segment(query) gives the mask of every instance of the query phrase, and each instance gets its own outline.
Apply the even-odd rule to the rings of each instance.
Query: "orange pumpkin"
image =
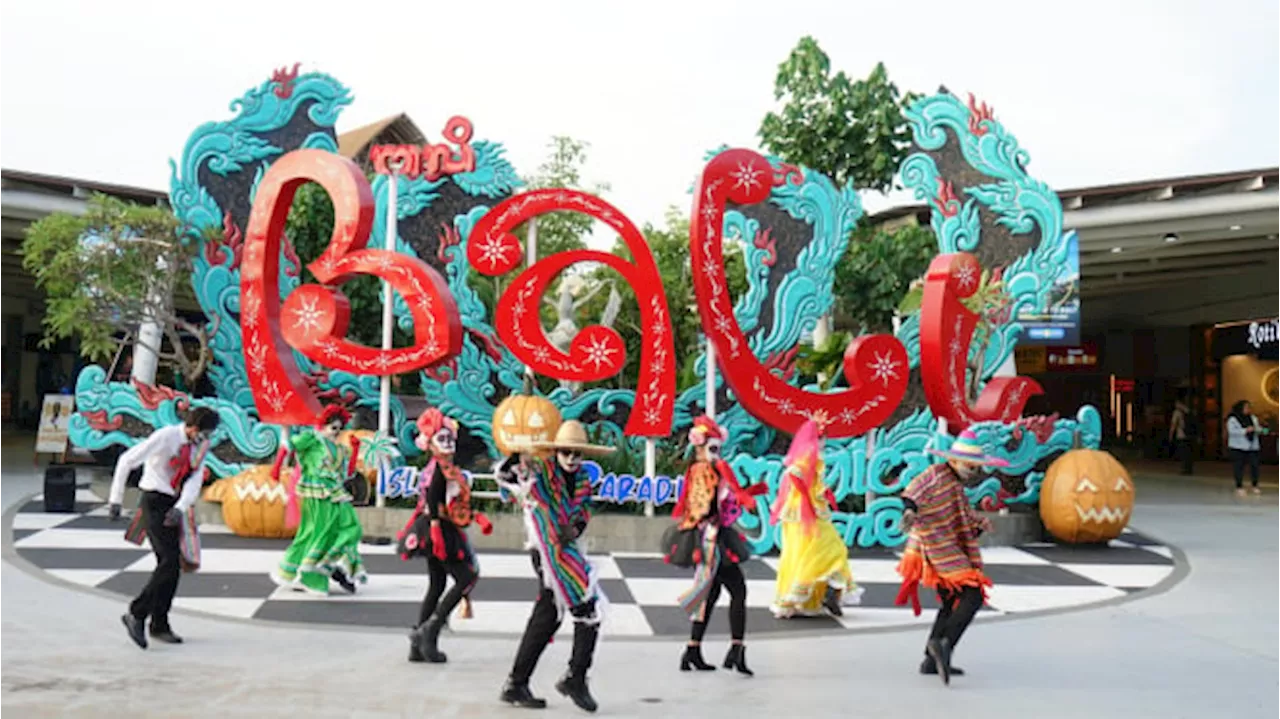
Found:
[[[1120,462],[1107,452],[1098,450],[1076,449],[1064,453],[1049,466],[1040,488],[1040,515],[1047,530],[1056,538],[1066,543],[1101,543],[1118,537],[1128,524],[1134,504],[1135,487],[1129,474]]]
[[[268,465],[255,465],[234,476],[220,480],[205,491],[206,500],[215,501],[220,498],[224,523],[236,535],[250,537],[275,538],[293,538],[297,528],[285,528],[285,513],[287,501],[287,485],[271,478],[272,467]]]
[[[503,455],[509,455],[536,442],[549,441],[553,439],[562,422],[562,417],[557,407],[548,399],[532,394],[530,387],[523,394],[513,393],[501,402],[494,411],[492,422],[492,433],[495,446]]]

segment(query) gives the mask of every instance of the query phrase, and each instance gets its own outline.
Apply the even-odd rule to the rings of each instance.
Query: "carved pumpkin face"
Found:
[[[268,465],[256,465],[234,476],[219,480],[223,519],[227,527],[236,535],[248,537],[275,538],[292,538],[297,528],[286,528],[285,515],[288,494],[286,485],[271,478],[272,467]]]
[[[1046,528],[1059,540],[1071,543],[1091,543],[1104,542],[1119,536],[1128,523],[1134,505],[1135,491],[1131,477],[1118,460],[1105,451],[1079,449],[1066,452],[1050,466],[1041,485],[1040,495],[1040,514]]]
[[[494,411],[492,423],[492,432],[495,445],[502,454],[509,455],[521,447],[527,447],[536,442],[545,442],[553,440],[562,422],[561,414],[554,404],[545,398],[523,394],[512,394],[500,403]]]

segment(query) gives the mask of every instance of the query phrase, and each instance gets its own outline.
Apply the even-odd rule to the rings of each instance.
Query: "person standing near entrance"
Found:
[[[172,631],[168,617],[181,575],[180,543],[183,514],[197,501],[202,484],[211,435],[218,425],[218,416],[209,408],[197,408],[188,413],[184,424],[160,428],[143,441],[124,452],[118,459],[109,496],[109,516],[112,521],[119,520],[126,481],[132,470],[143,464],[143,475],[138,485],[143,494],[140,505],[147,538],[156,557],[156,566],[148,582],[121,618],[130,638],[143,650],[148,644],[143,624],[150,617],[150,638],[166,643],[179,644],[183,640]]]
[[[1251,492],[1255,495],[1261,495],[1259,485],[1260,445],[1260,435],[1263,431],[1247,400],[1240,400],[1234,404],[1226,423],[1228,446],[1232,460],[1236,492],[1240,496],[1244,496],[1243,478],[1245,466],[1249,466],[1251,477]]]
[[[1171,419],[1169,433],[1169,439],[1174,449],[1174,457],[1182,462],[1182,468],[1181,473],[1188,476],[1193,474],[1193,447],[1194,431],[1189,408],[1184,398],[1180,397],[1176,402]]]

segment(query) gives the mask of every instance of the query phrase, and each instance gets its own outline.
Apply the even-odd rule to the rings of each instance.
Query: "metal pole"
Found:
[[[716,412],[716,388],[717,370],[715,345],[709,333],[706,337],[706,381],[705,410],[708,417],[714,419]]]
[[[396,168],[390,167],[387,175],[386,226],[385,249],[390,252],[397,252],[397,231],[398,209]],[[383,280],[382,350],[391,351],[393,344],[393,293],[391,284]],[[383,437],[391,437],[391,417],[390,406],[391,376],[385,375],[381,377],[378,432]],[[376,489],[376,507],[385,507],[385,498],[380,482]]]
[[[645,443],[645,474],[656,489],[656,441],[652,438],[646,438]],[[646,517],[654,517],[654,504],[652,500],[645,501],[644,513]]]

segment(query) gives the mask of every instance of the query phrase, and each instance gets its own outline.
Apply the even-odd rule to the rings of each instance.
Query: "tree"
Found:
[[[684,363],[677,368],[679,373],[678,388],[682,390],[696,383],[693,368],[700,349],[701,321],[695,308],[696,302],[689,256],[690,229],[688,216],[673,207],[668,209],[663,228],[646,222],[642,231],[659,273],[670,313],[676,357]],[[622,299],[621,308],[614,326],[622,335],[627,347],[627,362],[622,372],[609,383],[613,386],[634,388],[638,376],[644,330],[642,325],[639,305],[632,287],[619,281],[616,286]],[[725,264],[731,298],[739,297],[747,291],[744,254],[740,243],[734,242],[724,246]],[[617,277],[612,269],[601,267],[592,272],[592,280],[599,282],[608,281]],[[599,298],[585,307],[585,317],[595,320],[606,300]],[[611,251],[630,262],[631,255],[625,244],[618,239]]]
[[[554,136],[548,144],[549,154],[534,175],[524,178],[528,189],[573,189],[587,192],[593,195],[601,195],[611,189],[609,183],[593,183],[589,188],[583,185],[582,170],[586,163],[589,144],[566,136]],[[581,213],[569,212],[557,212],[537,217],[537,251],[541,258],[564,251],[585,248],[585,237],[590,233],[594,219]]]
[[[161,346],[142,345],[154,353],[161,364],[177,368],[189,383],[201,378],[209,362],[208,341],[213,331],[183,318],[175,309],[175,290],[189,285],[198,246],[166,207],[136,205],[103,195],[92,196],[83,217],[60,212],[52,214],[31,225],[22,246],[23,265],[46,295],[43,346],[49,346],[60,339],[79,338],[80,354],[92,361],[107,361],[127,344],[144,341],[135,335],[140,324],[151,322],[161,327]]]
[[[892,329],[892,319],[913,281],[922,276],[937,251],[936,239],[931,230],[925,227],[910,225],[892,230],[861,228],[855,230],[848,249],[836,266],[834,285],[836,317],[841,324],[863,332],[884,332]]]
[[[889,80],[883,63],[878,63],[866,80],[851,81],[842,70],[832,77],[829,58],[812,37],[806,36],[800,40],[787,59],[779,66],[775,81],[774,97],[783,104],[779,112],[768,112],[758,132],[765,148],[785,160],[822,172],[842,186],[851,180],[856,187],[887,192],[910,145],[911,135],[902,108],[918,96],[909,93],[901,97],[898,88]]]

